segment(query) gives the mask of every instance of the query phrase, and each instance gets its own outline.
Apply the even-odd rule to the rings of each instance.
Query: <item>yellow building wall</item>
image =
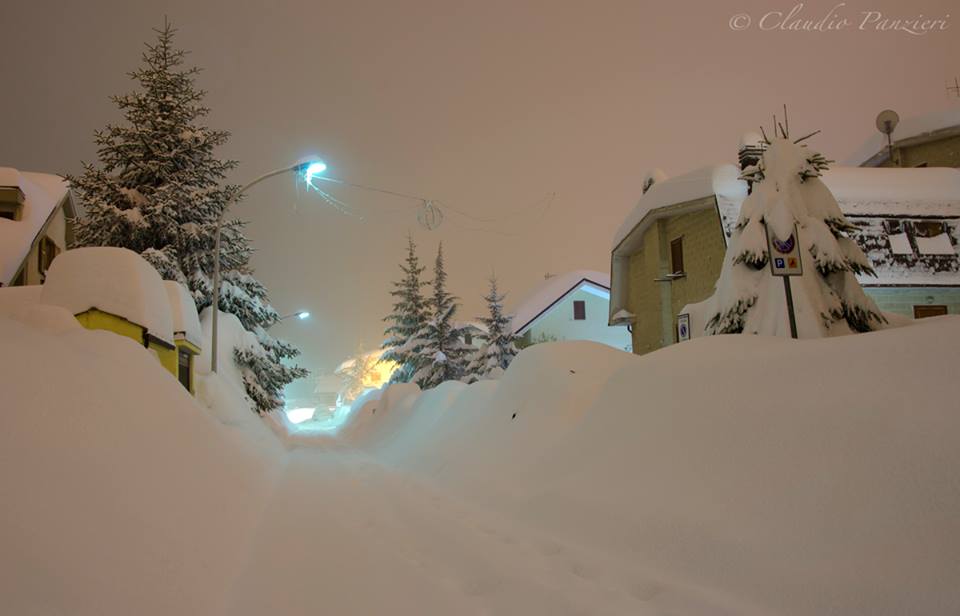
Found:
[[[143,345],[144,341],[143,336],[143,328],[123,318],[95,309],[91,309],[75,316],[81,325],[88,329],[105,330],[110,331],[125,336],[134,340],[139,344]]]
[[[661,329],[660,325],[661,311],[658,283],[654,281],[659,275],[659,244],[657,226],[652,224],[644,233],[640,250],[629,257],[627,305],[626,309],[636,315],[636,321],[633,326],[632,337],[633,353],[642,354],[661,348]]]
[[[960,167],[960,134],[935,141],[911,146],[894,148],[894,159],[900,162],[898,166],[887,160],[881,166],[889,167],[893,166],[914,167],[925,163],[929,167]]]
[[[642,354],[657,350],[676,337],[673,332],[663,332],[664,317],[660,294],[667,291],[662,286],[670,285],[670,323],[675,332],[677,314],[687,304],[702,301],[711,295],[719,275],[726,249],[719,217],[716,208],[711,207],[698,211],[662,219],[667,256],[669,253],[669,243],[679,237],[683,238],[684,269],[687,275],[669,282],[655,282],[661,276],[660,249],[660,232],[655,222],[644,232],[640,249],[628,258],[628,288],[626,309],[637,316],[632,333],[634,354]]]
[[[672,323],[675,329],[677,324],[677,315],[685,305],[705,300],[712,294],[719,276],[726,250],[720,219],[716,209],[712,208],[669,219],[666,223],[668,242],[683,236],[683,251],[684,267],[688,276],[673,280],[671,292]]]
[[[87,329],[106,330],[129,338],[144,346],[144,329],[139,325],[120,317],[94,308],[76,315],[78,322]],[[178,368],[176,347],[168,348],[152,340],[147,345],[147,349],[154,352],[163,367],[176,377]]]
[[[148,349],[155,352],[162,366],[176,378],[178,375],[178,357],[176,347],[168,348],[160,344],[153,340],[148,343]]]

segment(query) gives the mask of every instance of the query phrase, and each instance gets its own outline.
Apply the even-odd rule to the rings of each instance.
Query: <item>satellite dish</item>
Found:
[[[887,109],[881,112],[876,119],[876,126],[880,132],[889,136],[895,129],[899,122],[899,116],[895,111]]]

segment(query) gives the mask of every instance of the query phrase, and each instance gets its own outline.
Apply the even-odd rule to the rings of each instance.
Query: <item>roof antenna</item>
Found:
[[[789,125],[787,113],[787,108],[786,104],[783,105],[784,115],[784,137],[789,139]]]

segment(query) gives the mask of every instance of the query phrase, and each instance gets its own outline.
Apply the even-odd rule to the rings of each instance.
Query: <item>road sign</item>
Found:
[[[777,238],[772,233],[768,225],[766,229],[770,259],[771,273],[775,276],[799,276],[803,274],[799,242],[796,226],[794,226],[793,233],[786,239]]]
[[[679,314],[677,328],[678,336],[678,340],[682,342],[690,339],[690,314]]]
[[[795,339],[798,337],[794,305],[790,281],[790,277],[803,275],[802,264],[800,256],[799,239],[796,225],[794,225],[792,234],[786,239],[782,240],[772,235],[770,227],[765,225],[768,243],[768,252],[770,259],[771,271],[772,275],[782,277],[784,286],[791,337]]]

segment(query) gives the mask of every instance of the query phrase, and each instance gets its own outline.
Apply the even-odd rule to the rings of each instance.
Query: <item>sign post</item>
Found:
[[[782,240],[772,235],[769,226],[765,225],[768,244],[768,253],[770,257],[771,272],[773,276],[782,277],[784,284],[791,338],[798,339],[790,277],[803,275],[797,229],[795,224],[792,234],[786,239]]]

